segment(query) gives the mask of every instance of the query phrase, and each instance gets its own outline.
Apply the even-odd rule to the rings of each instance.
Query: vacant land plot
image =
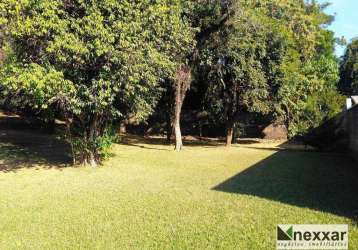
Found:
[[[279,149],[266,144],[255,144],[249,141],[229,149],[213,144],[192,144],[179,153],[174,152],[172,147],[163,145],[158,141],[153,140],[146,142],[134,139],[127,140],[122,144],[115,145],[113,152],[114,156],[101,167],[95,169],[82,167],[72,168],[59,163],[61,146],[53,139],[42,137],[42,144],[34,143],[28,131],[20,135],[27,142],[21,142],[15,131],[7,129],[0,131],[0,233],[0,249],[112,249],[116,248],[157,249],[275,249],[276,224],[349,224],[350,233],[350,249],[358,249],[358,184],[353,162],[339,155]],[[64,163],[68,160],[64,155]],[[51,158],[52,153],[57,157]]]

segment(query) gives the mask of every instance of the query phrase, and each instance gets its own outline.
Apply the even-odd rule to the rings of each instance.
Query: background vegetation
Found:
[[[167,133],[168,140],[174,132],[177,151],[182,148],[182,126],[186,134],[226,136],[227,146],[240,134],[249,134],[247,127],[252,127],[257,135],[267,124],[279,124],[287,126],[290,137],[303,134],[308,130],[320,124],[342,110],[343,98],[336,89],[339,79],[339,61],[334,54],[334,46],[338,41],[327,27],[334,19],[323,12],[327,4],[320,5],[316,1],[292,0],[283,1],[273,0],[246,1],[242,0],[210,0],[106,1],[58,0],[22,1],[4,0],[0,2],[0,35],[2,50],[2,63],[0,71],[0,91],[2,107],[39,117],[51,125],[57,117],[66,123],[65,137],[72,145],[74,162],[95,165],[105,157],[107,150],[116,138],[117,126],[141,125],[148,133],[154,132]],[[356,76],[353,60],[355,54],[354,43],[347,48],[347,54],[341,64],[341,89],[354,89]]]

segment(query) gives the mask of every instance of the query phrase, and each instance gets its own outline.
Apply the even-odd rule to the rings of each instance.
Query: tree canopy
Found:
[[[348,95],[358,95],[358,39],[355,39],[348,45],[344,55],[340,66],[341,78],[339,84],[339,89],[343,94]]]

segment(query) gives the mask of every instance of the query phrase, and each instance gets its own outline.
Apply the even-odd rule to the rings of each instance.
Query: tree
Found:
[[[304,134],[311,128],[317,127],[323,122],[341,111],[343,106],[344,100],[337,90],[337,83],[339,78],[338,71],[338,64],[336,58],[322,56],[319,58],[308,61],[300,67],[300,71],[286,71],[285,83],[279,90],[280,103],[284,110],[284,114],[289,124],[289,132],[291,137]]]
[[[205,60],[210,69],[209,78],[210,83],[209,90],[212,98],[220,98],[225,116],[227,134],[226,135],[226,145],[230,146],[233,139],[234,128],[240,118],[240,114],[246,111],[261,113],[267,113],[269,110],[269,104],[268,100],[269,92],[269,87],[267,81],[267,77],[264,68],[264,61],[266,54],[265,35],[262,28],[258,23],[246,16],[241,16],[232,20],[228,24],[214,35],[203,52],[210,56]]]
[[[326,119],[340,111],[337,107],[341,107],[342,103],[342,97],[337,93],[338,71],[338,61],[334,54],[334,46],[337,41],[333,33],[325,28],[334,20],[333,16],[325,14],[324,10],[329,4],[319,4],[315,1],[269,1],[263,0],[258,2],[258,9],[264,16],[268,18],[266,22],[277,29],[283,38],[282,42],[283,46],[282,57],[283,59],[278,69],[279,77],[276,81],[276,105],[274,113],[276,117],[285,121],[289,129],[290,136],[305,133],[308,129],[319,125]],[[320,119],[314,119],[308,114],[312,114],[312,102],[316,105],[322,105],[332,110],[328,111],[318,107],[314,109],[321,114],[314,115]],[[327,100],[336,100],[335,104],[329,104]],[[336,96],[332,98],[325,99],[326,96]]]
[[[191,80],[191,68],[187,65],[181,65],[179,69],[177,71],[173,82],[174,82],[175,101],[174,102],[174,119],[173,123],[175,136],[175,148],[178,152],[179,151],[181,150],[183,145],[180,124],[181,113],[183,104],[186,94],[186,93],[190,86]]]
[[[2,2],[1,18],[6,28],[5,38],[7,42],[5,46],[8,56],[5,67],[1,71],[2,97],[11,94],[14,105],[28,106],[51,116],[58,110],[70,122],[69,139],[75,148],[74,157],[81,163],[95,165],[102,160],[105,148],[111,144],[111,125],[114,119],[121,116],[132,116],[139,120],[145,119],[151,112],[161,93],[158,83],[164,79],[174,77],[175,70],[179,67],[177,57],[191,50],[192,42],[192,29],[181,15],[181,4],[179,0],[137,1],[126,0],[122,1],[104,0],[83,1],[79,0],[37,0],[23,1],[7,0]]]
[[[320,5],[313,1],[275,1],[261,0],[257,1],[235,1],[239,15],[232,15],[219,30],[211,35],[201,50],[202,63],[211,69],[208,80],[209,88],[210,104],[215,104],[216,113],[226,121],[227,133],[227,145],[231,144],[235,125],[246,112],[270,116],[273,122],[285,122],[289,129],[291,136],[304,132],[308,129],[318,125],[327,118],[338,112],[342,99],[336,90],[338,75],[337,60],[334,55],[334,45],[336,41],[332,32],[324,28],[332,22],[333,18],[322,11],[327,5]],[[329,100],[336,100],[335,105],[330,105],[324,100],[325,96],[330,96]],[[322,108],[312,109],[313,103]],[[313,109],[317,112],[312,120]],[[220,114],[226,114],[223,118]]]
[[[189,21],[191,25],[197,31],[195,38],[195,46],[191,53],[182,58],[182,64],[177,69],[173,83],[174,102],[173,120],[172,125],[174,129],[175,137],[175,150],[180,151],[183,145],[182,140],[180,124],[181,113],[183,104],[186,94],[190,87],[193,72],[198,63],[199,63],[198,52],[210,35],[220,29],[228,20],[230,16],[235,14],[237,1],[217,0],[190,0],[188,1],[183,1],[183,14]]]
[[[339,89],[343,94],[348,95],[358,95],[358,39],[355,39],[348,45],[344,55],[343,56],[340,67],[340,74],[341,78],[339,84]]]

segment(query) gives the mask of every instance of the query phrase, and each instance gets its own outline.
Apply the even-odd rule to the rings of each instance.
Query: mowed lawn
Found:
[[[114,146],[112,158],[96,169],[81,167],[76,168],[57,165],[43,159],[34,160],[41,155],[34,156],[26,148],[19,152],[23,144],[12,145],[9,141],[2,143],[0,137],[0,165],[3,169],[0,173],[0,249],[275,249],[276,224],[349,224],[350,249],[358,249],[358,179],[353,162],[335,154],[275,149],[271,145],[253,144],[236,145],[229,150],[219,145],[201,144],[188,146],[180,153],[173,152],[173,147],[154,142],[147,143],[136,140]],[[5,164],[12,164],[13,170]]]

